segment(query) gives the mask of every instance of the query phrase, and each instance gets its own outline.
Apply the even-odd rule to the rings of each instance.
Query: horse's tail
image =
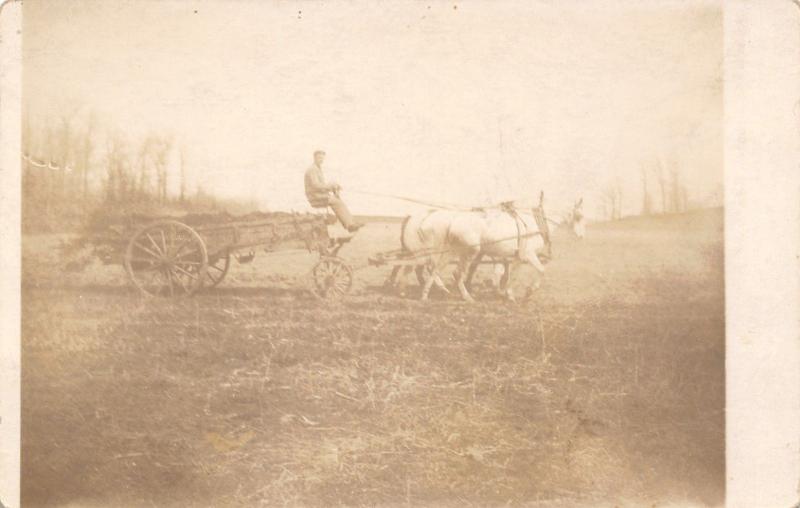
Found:
[[[409,222],[411,218],[410,214],[403,219],[401,226],[400,239],[401,247],[403,251],[408,251],[410,250],[407,243],[406,238],[406,229]]]

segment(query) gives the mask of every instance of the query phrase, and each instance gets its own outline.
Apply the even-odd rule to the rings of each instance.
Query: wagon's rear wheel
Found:
[[[352,270],[348,264],[338,257],[330,257],[326,256],[321,258],[312,271],[313,285],[312,289],[315,295],[321,298],[338,298],[348,293],[352,287],[353,277]]]
[[[188,226],[177,221],[160,221],[144,227],[132,236],[125,253],[124,266],[132,284],[143,293],[150,296],[185,296],[193,293],[200,288],[206,275],[208,259],[205,245],[198,233]]]
[[[204,286],[211,288],[215,287],[222,282],[229,270],[231,262],[231,253],[226,251],[219,256],[209,261],[204,280]]]

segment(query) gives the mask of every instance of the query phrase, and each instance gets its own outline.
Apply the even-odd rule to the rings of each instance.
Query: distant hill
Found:
[[[691,229],[708,226],[710,224],[718,224],[722,229],[724,217],[724,211],[723,207],[710,208],[687,211],[682,213],[660,214],[645,216],[628,216],[614,221],[592,222],[591,227],[595,229],[614,229],[618,228],[631,229],[650,229],[654,227],[662,229]]]

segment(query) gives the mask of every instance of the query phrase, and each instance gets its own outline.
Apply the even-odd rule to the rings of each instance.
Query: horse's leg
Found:
[[[409,273],[413,270],[413,267],[406,265],[399,265],[394,268],[398,271],[399,277],[397,284],[397,288],[401,295],[405,295],[406,287],[407,286]]]
[[[427,264],[425,265],[418,265],[414,267],[408,266],[408,273],[415,271],[417,278],[421,286],[424,286],[427,279],[426,271],[426,267],[431,266]],[[445,293],[449,294],[449,291],[441,279],[440,275],[437,272],[434,276],[434,284]]]
[[[528,291],[528,296],[534,290],[538,289],[540,286],[546,270],[545,266],[543,265],[536,254],[532,254],[534,255],[527,257],[530,264],[534,266],[538,273],[536,280],[532,287]]]
[[[483,254],[479,252],[475,258],[470,264],[466,277],[465,281],[465,285],[468,289],[472,289],[472,280],[475,273],[478,267],[483,256]]]
[[[458,287],[463,299],[468,302],[474,302],[474,298],[469,293],[466,287],[465,283],[468,275],[470,263],[472,263],[478,254],[467,252],[459,256],[459,270]]]
[[[437,280],[441,283],[439,276],[440,267],[445,266],[448,260],[439,259],[438,261],[430,260],[428,263],[431,268],[430,272],[425,275],[425,283],[424,285],[421,299],[424,301],[428,299],[429,293],[432,286]]]
[[[493,276],[492,285],[497,294],[504,296],[508,284],[509,276],[509,267],[510,261],[505,260],[500,263],[495,263],[493,266]]]
[[[438,271],[433,274],[433,276],[435,285],[444,292],[448,294],[450,293],[446,286],[443,282],[439,275]]]
[[[397,282],[397,278],[400,272],[403,267],[399,265],[393,267],[392,271],[389,277],[385,282],[384,286],[390,288],[396,286]]]
[[[513,261],[509,261],[505,260],[501,265],[503,269],[503,274],[500,279],[500,286],[504,292],[509,283],[511,267]]]
[[[534,255],[530,257],[529,261],[536,269],[540,274],[544,274],[546,270],[545,266],[543,265],[538,256],[534,254]]]
[[[493,290],[498,294],[502,296],[504,289],[504,284],[507,277],[506,275],[508,270],[506,261],[502,263],[497,263],[493,264],[492,285]]]
[[[421,300],[425,301],[428,300],[429,293],[432,285],[434,281],[434,276],[431,274],[426,277],[424,286],[422,291]]]
[[[509,301],[515,301],[512,288],[510,283],[511,281],[511,275],[514,269],[519,262],[517,259],[505,263],[505,273],[503,277],[503,281],[501,282],[502,290]]]

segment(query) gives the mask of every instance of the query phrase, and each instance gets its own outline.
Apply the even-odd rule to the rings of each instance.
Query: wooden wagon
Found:
[[[319,254],[319,259],[311,272],[311,291],[319,297],[336,297],[346,294],[351,289],[353,278],[352,269],[337,253],[352,237],[332,238],[328,232],[331,215],[276,213],[216,222],[192,221],[172,219],[151,220],[142,225],[129,224],[119,235],[126,240],[122,261],[131,284],[144,294],[151,296],[184,296],[192,294],[203,287],[213,287],[221,283],[230,269],[232,256],[243,262],[252,261],[253,251],[241,256],[241,251],[261,247],[270,252],[294,246]]]

